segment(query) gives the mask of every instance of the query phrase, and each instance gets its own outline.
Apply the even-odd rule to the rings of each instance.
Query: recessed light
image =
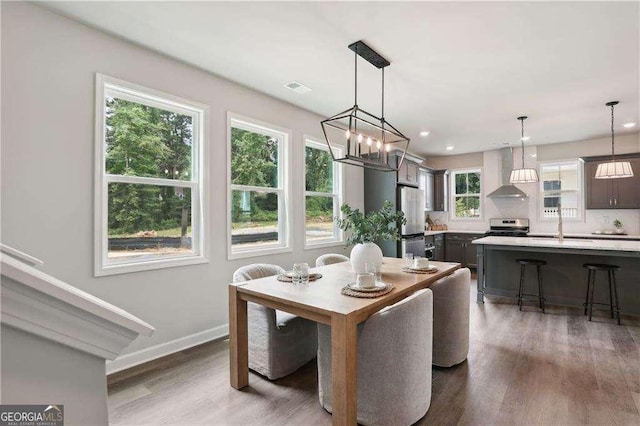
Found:
[[[428,131],[421,131],[420,134],[421,137],[425,137],[429,135],[431,133]]]
[[[537,156],[537,154],[531,154],[532,159],[533,158],[536,158]]]
[[[530,137],[529,136],[525,136],[521,138],[522,141],[526,141],[530,140]]]
[[[623,124],[623,127],[628,128],[634,127],[637,124],[634,122],[631,122]]]
[[[300,94],[305,93],[312,91],[313,90],[309,87],[297,81],[293,81],[291,82],[286,84],[283,86],[294,91],[295,92]]]
[[[453,150],[454,148],[454,146],[449,145],[448,147],[447,145],[445,149],[449,151]]]

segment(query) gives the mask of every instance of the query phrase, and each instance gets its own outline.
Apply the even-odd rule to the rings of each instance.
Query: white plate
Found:
[[[363,292],[372,292],[379,291],[385,289],[387,285],[383,282],[377,281],[374,287],[368,288],[363,288],[359,286],[354,282],[347,285],[349,289],[356,291]]]

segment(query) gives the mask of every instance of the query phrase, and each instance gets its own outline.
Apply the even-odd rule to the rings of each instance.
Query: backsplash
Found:
[[[539,220],[535,214],[529,214],[528,203],[520,204],[520,200],[500,200],[514,204],[510,207],[494,208],[487,206],[486,213],[482,220],[451,220],[446,212],[428,212],[432,221],[438,219],[442,224],[447,224],[449,229],[456,230],[472,230],[484,232],[489,229],[489,219],[510,217],[519,218],[530,218],[531,233],[540,233],[557,232],[558,220]],[[640,210],[585,210],[585,217],[581,220],[574,220],[564,219],[563,224],[564,233],[592,233],[596,231],[613,231],[613,221],[617,219],[621,222],[627,234],[640,235]],[[493,211],[494,215],[488,215]]]

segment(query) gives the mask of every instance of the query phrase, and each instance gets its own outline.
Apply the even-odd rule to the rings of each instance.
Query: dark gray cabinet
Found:
[[[483,234],[459,233],[447,233],[444,238],[445,240],[445,261],[461,263],[463,267],[476,268],[477,266],[477,251],[476,246],[471,242],[476,239],[483,237]]]
[[[445,255],[444,234],[437,234],[433,236],[434,243],[433,260],[440,261],[444,261]]]
[[[433,210],[438,211],[447,211],[447,170],[438,170],[433,172]]]
[[[640,156],[637,154],[617,155],[616,159],[629,161],[634,171],[634,176],[629,178],[613,179],[596,179],[595,174],[599,164],[605,162],[610,161],[610,157],[594,157],[582,158],[585,162],[585,175],[586,209],[636,209],[640,208]]]

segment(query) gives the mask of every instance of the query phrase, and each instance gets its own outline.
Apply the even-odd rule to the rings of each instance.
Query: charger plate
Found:
[[[279,281],[286,282],[293,282],[293,273],[292,271],[288,271],[283,274],[278,275],[277,278]],[[314,281],[319,279],[322,278],[322,274],[318,273],[310,273],[309,276],[309,281]]]
[[[348,296],[362,298],[374,298],[382,296],[392,291],[394,287],[391,283],[384,283],[385,287],[377,291],[368,291],[354,290],[347,285],[342,288],[341,291],[342,294]]]
[[[418,274],[430,274],[434,273],[438,271],[438,268],[434,266],[430,266],[429,268],[421,268],[403,267],[402,270],[404,272]]]

